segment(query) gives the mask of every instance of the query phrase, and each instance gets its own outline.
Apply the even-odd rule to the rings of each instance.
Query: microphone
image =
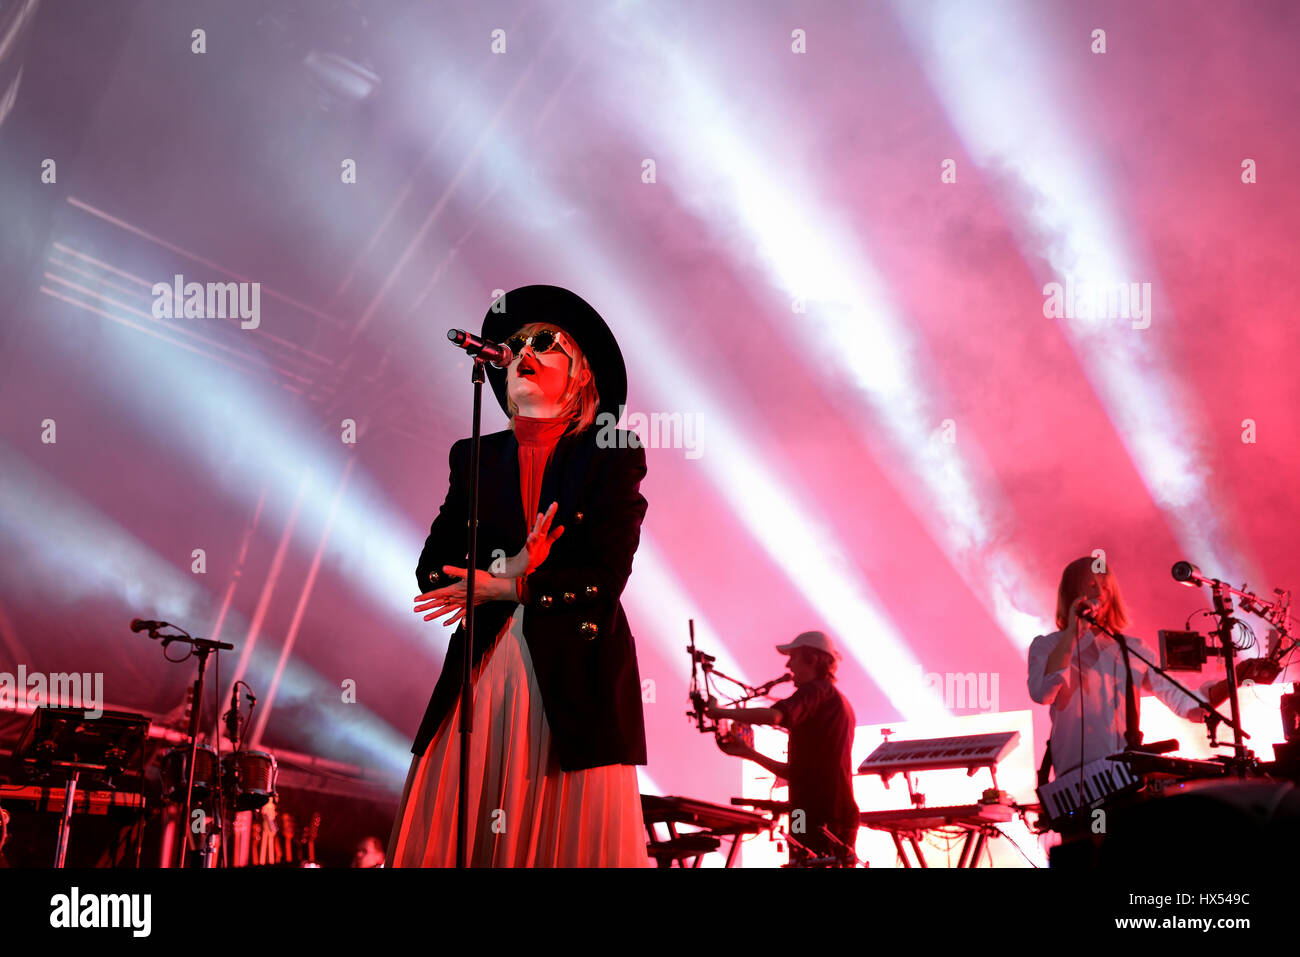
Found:
[[[239,721],[238,700],[238,681],[232,687],[230,708],[224,717],[227,734],[228,738],[233,742],[238,743],[238,725]]]
[[[166,626],[169,624],[163,621],[145,620],[134,618],[130,624],[130,630],[136,633],[147,630],[152,631]]]
[[[513,359],[513,353],[507,346],[483,339],[463,330],[455,329],[449,329],[447,335],[448,339],[455,345],[465,350],[469,355],[481,357],[498,368],[506,368]]]
[[[1203,580],[1198,568],[1189,562],[1179,561],[1172,566],[1171,573],[1175,580],[1193,587],[1199,587]]]
[[[1090,600],[1078,606],[1075,610],[1076,617],[1094,624],[1097,624],[1094,614],[1095,604]]]

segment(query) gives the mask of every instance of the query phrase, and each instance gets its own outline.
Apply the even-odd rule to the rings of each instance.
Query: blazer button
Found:
[[[598,631],[598,627],[594,622],[586,621],[581,624],[579,629],[581,634],[588,640],[593,640],[597,635]]]
[[[588,599],[594,599],[597,595],[598,591],[597,586],[589,585],[585,589],[585,594]]]
[[[538,600],[540,605],[543,609],[547,609],[551,607],[553,601],[551,595],[541,595]]]
[[[572,604],[576,601],[576,597],[575,593],[571,592],[565,592],[562,596],[564,602],[568,604]]]

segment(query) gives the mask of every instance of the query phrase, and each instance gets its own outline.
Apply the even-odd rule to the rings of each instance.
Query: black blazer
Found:
[[[559,502],[552,527],[565,527],[546,559],[527,579],[528,599],[523,628],[560,767],[567,772],[612,764],[643,765],[647,760],[639,674],[633,638],[619,599],[630,573],[647,504],[638,487],[646,472],[645,453],[634,433],[616,430],[619,448],[597,447],[598,428],[561,437],[543,475],[538,511]],[[508,557],[522,549],[534,516],[523,516],[517,441],[512,430],[482,436],[477,568],[490,571],[494,549]],[[456,580],[442,573],[442,566],[467,567],[470,439],[461,439],[451,447],[449,490],[420,555],[416,575],[421,593]],[[411,750],[422,755],[446,716],[459,704],[460,664],[466,634],[463,620],[452,636],[445,661]],[[491,601],[475,606],[475,668],[511,614],[515,602]]]

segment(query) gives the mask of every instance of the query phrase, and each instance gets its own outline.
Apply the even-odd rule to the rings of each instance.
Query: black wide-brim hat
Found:
[[[529,285],[509,291],[495,301],[485,315],[481,337],[500,344],[528,323],[547,323],[563,331],[576,342],[592,370],[600,400],[597,414],[607,412],[617,418],[626,402],[627,382],[624,359],[615,337],[599,313],[578,295],[564,288],[548,285]],[[508,415],[507,370],[487,364],[487,376],[501,409]]]

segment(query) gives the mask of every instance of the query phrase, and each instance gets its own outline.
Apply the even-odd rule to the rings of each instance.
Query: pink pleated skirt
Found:
[[[570,772],[562,771],[552,751],[550,731],[522,627],[524,608],[519,604],[484,658],[476,675],[469,783],[469,864],[476,867],[650,867],[636,769],[629,765],[613,765]],[[423,755],[413,758],[389,846],[388,867],[455,867],[460,746],[458,706],[445,719]]]

